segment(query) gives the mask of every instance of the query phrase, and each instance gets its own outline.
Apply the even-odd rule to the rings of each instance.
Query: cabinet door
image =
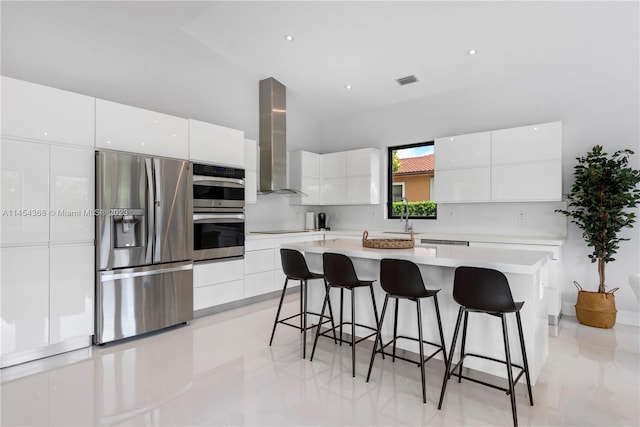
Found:
[[[492,144],[492,163],[497,164],[552,160],[561,160],[562,152],[562,131],[561,122],[553,122],[544,124],[532,125],[514,128],[499,130],[491,132]]]
[[[321,173],[320,173],[323,178],[338,178],[347,176],[346,169],[347,171],[346,158],[346,152],[337,152],[335,153],[330,153],[321,155]]]
[[[479,168],[452,170],[436,170],[435,175],[435,196],[434,200],[439,203],[490,202],[491,180],[491,172],[489,167],[484,168]]]
[[[94,193],[95,189],[94,180],[95,157],[93,150],[89,150],[69,147],[51,146],[50,203],[50,242],[94,241],[95,217],[90,213],[93,209],[95,204]]]
[[[379,190],[372,180],[370,175],[365,176],[360,176],[347,178],[347,190],[346,199],[348,204],[370,204],[379,203]]]
[[[232,281],[242,280],[244,273],[244,259],[235,259],[231,260],[214,261],[203,263],[200,262],[195,264],[193,270],[193,280],[194,288],[206,286],[214,284]]]
[[[183,159],[188,159],[189,150],[188,139],[188,121],[185,119],[113,102],[96,99],[96,147],[106,149]]]
[[[10,78],[2,76],[2,97],[1,112],[2,134],[6,136],[56,142],[90,147],[94,147],[94,112],[95,98]]]
[[[270,271],[274,269],[274,250],[270,248],[261,250],[246,252],[245,255],[245,268],[244,273],[245,275],[259,272]]]
[[[235,280],[237,281],[232,281],[194,288],[194,311],[200,310],[235,301],[241,300],[244,295],[244,284],[243,280]]]
[[[436,170],[489,166],[491,163],[491,132],[483,132],[436,139],[434,143],[435,165]]]
[[[189,156],[192,160],[220,165],[245,168],[245,155],[244,132],[239,130],[190,119],[189,122]]]
[[[340,178],[336,178],[324,177],[322,181],[322,202],[326,205],[342,205],[347,204],[347,178],[344,177]]]
[[[0,196],[2,213],[1,230],[3,244],[14,244],[43,243],[49,241],[49,146],[45,144],[23,142],[3,139],[0,146],[1,154],[0,166],[1,170],[1,184],[2,192]]]
[[[95,280],[94,257],[94,247],[92,243],[85,245],[50,246],[50,284],[49,288],[50,344],[54,344],[71,338],[94,335],[94,286]]]
[[[296,195],[289,198],[290,205],[318,205],[322,204],[321,195],[320,164],[320,154],[303,151],[294,151],[289,154],[289,187],[303,192],[308,196]]]
[[[1,327],[2,355],[36,349],[48,345],[49,341],[49,249],[45,246],[22,247],[4,248],[0,249],[1,257],[1,268],[0,274],[2,283],[1,294]]]
[[[352,150],[346,152],[347,157],[346,160],[346,164],[347,176],[356,176],[371,175],[374,165],[374,154],[377,150],[369,148]],[[375,166],[379,168],[379,165]]]
[[[493,165],[492,172],[491,201],[509,202],[516,201],[562,201],[562,166],[560,160],[550,162],[508,165]]]
[[[273,269],[268,271],[245,275],[244,282],[244,298],[248,298],[254,296],[263,294],[274,291],[274,273]]]

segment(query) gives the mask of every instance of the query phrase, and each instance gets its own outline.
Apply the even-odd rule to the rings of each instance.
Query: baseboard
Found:
[[[640,312],[634,311],[622,310],[618,309],[616,316],[616,323],[631,326],[640,327]],[[575,303],[562,303],[562,315],[565,316],[576,317],[575,310]]]

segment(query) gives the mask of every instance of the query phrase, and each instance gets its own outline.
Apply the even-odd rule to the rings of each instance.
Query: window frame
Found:
[[[404,149],[427,146],[435,146],[433,139],[432,141],[425,141],[421,142],[387,147],[387,198],[386,202],[387,216],[388,219],[399,219],[402,217],[393,214],[393,173],[393,166],[392,155],[393,151]],[[416,216],[410,216],[409,219],[433,220],[437,220],[437,209],[436,211],[436,215],[432,217]],[[431,180],[430,186],[434,185]]]

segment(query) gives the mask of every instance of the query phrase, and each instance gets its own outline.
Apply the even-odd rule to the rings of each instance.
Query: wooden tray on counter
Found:
[[[412,230],[409,239],[389,238],[385,238],[377,239],[379,238],[368,239],[368,231],[365,230],[363,233],[362,242],[363,247],[371,248],[386,249],[402,249],[413,248],[415,245],[414,238],[414,234]]]

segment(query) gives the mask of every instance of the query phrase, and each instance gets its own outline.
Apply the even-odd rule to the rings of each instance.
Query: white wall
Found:
[[[639,168],[640,137],[639,62],[637,24],[624,44],[609,45],[607,52],[599,51],[597,57],[582,56],[573,57],[572,61],[581,61],[584,65],[582,74],[566,72],[561,64],[549,64],[545,73],[515,76],[508,80],[490,82],[480,87],[473,87],[376,109],[336,120],[323,122],[317,152],[327,152],[369,146],[385,149],[389,146],[432,140],[437,137],[560,120],[563,124],[564,139],[563,152],[563,186],[565,195],[570,188],[576,156],[583,154],[596,144],[604,145],[609,152],[628,147],[637,152],[631,161],[634,167]],[[416,229],[428,231],[451,231],[496,232],[503,229],[504,233],[553,235],[561,233],[567,221],[558,214],[552,214],[556,204],[488,204],[455,206],[454,221],[447,221],[440,206],[438,220],[416,222]],[[622,242],[616,261],[607,265],[607,283],[609,288],[620,287],[620,291],[616,293],[618,309],[623,311],[627,323],[640,324],[638,303],[628,284],[629,276],[640,271],[640,224],[623,234],[632,241]],[[594,291],[597,286],[597,268],[587,257],[588,252],[579,230],[570,224],[567,228],[567,239],[563,252],[563,299],[570,311],[577,295],[571,281],[576,280],[586,289]],[[383,220],[384,206],[374,207],[338,207],[329,209],[334,227],[381,227],[387,229],[400,229],[397,221]],[[516,214],[521,209],[526,209],[528,224],[518,224]],[[384,163],[381,167],[384,176],[387,168]]]

